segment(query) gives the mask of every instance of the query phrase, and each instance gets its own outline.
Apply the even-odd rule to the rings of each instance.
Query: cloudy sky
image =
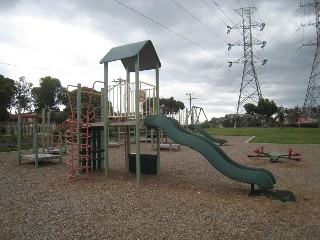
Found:
[[[27,81],[37,86],[41,77],[48,76],[58,78],[64,86],[80,83],[90,88],[95,80],[103,80],[103,66],[98,63],[104,55],[113,47],[139,41],[151,39],[162,64],[160,71],[160,97],[173,97],[189,106],[187,93],[193,93],[192,104],[203,108],[209,119],[236,112],[242,75],[243,65],[234,63],[230,68],[227,61],[235,61],[243,55],[243,46],[234,46],[228,52],[228,43],[234,43],[241,39],[241,32],[235,28],[227,35],[227,26],[233,26],[242,20],[234,10],[243,7],[258,7],[253,19],[257,22],[265,22],[265,27],[262,32],[257,28],[253,30],[253,37],[267,42],[266,47],[254,46],[254,54],[263,59],[268,59],[267,64],[256,63],[256,68],[263,97],[274,101],[278,106],[291,107],[303,105],[314,55],[315,47],[302,47],[302,43],[308,44],[315,41],[315,28],[310,26],[302,27],[300,25],[314,22],[314,9],[300,7],[300,3],[307,4],[308,0],[155,0],[0,0],[0,74],[15,80],[24,75]],[[125,72],[120,62],[115,62],[110,65],[109,79],[125,78]],[[153,83],[154,79],[154,71],[142,72],[141,80]]]

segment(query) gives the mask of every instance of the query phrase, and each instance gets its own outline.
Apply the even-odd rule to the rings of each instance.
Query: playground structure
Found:
[[[38,167],[39,161],[45,160],[58,159],[62,162],[62,155],[63,151],[62,136],[59,136],[59,143],[60,141],[59,149],[56,149],[52,144],[53,140],[52,135],[46,134],[51,130],[49,129],[50,123],[50,112],[47,113],[47,124],[46,119],[45,110],[43,109],[41,115],[36,114],[28,115],[28,118],[32,118],[33,144],[33,149],[32,154],[22,154],[21,151],[22,127],[22,120],[21,109],[18,109],[18,145],[17,143],[18,149],[18,164],[21,165],[23,159],[35,160],[35,167]],[[41,149],[38,148],[38,142],[39,144],[38,135],[38,124],[37,120],[40,118],[42,119],[41,128]]]
[[[264,152],[264,146],[261,146],[253,151],[255,154],[256,155],[250,154],[245,155],[250,158],[253,157],[267,157],[269,158],[271,162],[277,162],[280,158],[287,159],[297,161],[299,161],[303,158],[299,157],[302,154],[299,152],[294,152],[292,148],[288,148],[287,153],[281,153],[273,151],[271,152]]]
[[[158,114],[159,110],[159,69],[161,65],[151,41],[144,41],[114,48],[109,51],[100,62],[104,67],[104,81],[95,81],[90,91],[84,92],[80,85],[74,86],[68,86],[68,91],[72,88],[76,88],[76,100],[69,95],[69,106],[71,115],[67,120],[69,128],[66,132],[66,136],[68,147],[68,152],[72,157],[66,162],[69,166],[68,176],[74,178],[88,178],[90,171],[97,169],[104,169],[106,178],[109,176],[109,146],[115,144],[110,142],[110,128],[117,128],[120,134],[120,128],[125,130],[125,155],[127,159],[131,152],[132,133],[134,135],[136,168],[137,183],[139,182],[141,173],[140,169],[140,145],[141,131],[146,131],[143,122],[146,115],[151,114]],[[108,62],[121,60],[123,65],[126,70],[126,80],[118,82],[119,84],[109,86],[108,81]],[[139,80],[139,71],[155,69],[156,73],[156,86]],[[83,93],[87,94],[89,99],[85,107],[81,101]],[[101,104],[97,106],[93,104],[94,96],[99,96],[101,100]],[[94,90],[97,84],[102,84],[101,93]],[[157,144],[157,150],[159,153],[159,131],[156,131]],[[133,71],[135,74],[135,81],[131,82],[130,75]]]
[[[199,126],[200,122],[200,116],[202,112],[204,116],[210,127],[211,128],[210,122],[207,117],[203,108],[201,107],[196,106],[192,106],[191,111],[191,124],[198,124]]]
[[[142,170],[147,165],[149,160],[152,159],[153,168],[150,172],[154,174],[160,174],[160,129],[174,142],[187,146],[201,153],[215,169],[231,179],[250,184],[253,191],[255,183],[262,189],[272,189],[276,181],[272,173],[266,169],[243,166],[227,156],[221,148],[205,135],[200,136],[187,130],[176,120],[172,118],[161,116],[159,102],[159,70],[161,64],[151,41],[149,40],[112,48],[99,62],[104,65],[104,81],[95,81],[90,91],[82,90],[80,83],[76,86],[67,86],[76,89],[76,99],[72,99],[71,92],[68,97],[71,115],[66,122],[53,131],[57,131],[67,125],[60,135],[60,143],[67,141],[67,152],[71,155],[67,162],[69,167],[68,174],[69,178],[88,178],[91,171],[98,169],[103,169],[106,177],[110,176],[109,162],[110,128],[125,128],[125,148],[126,168],[136,173],[136,181],[140,183]],[[126,80],[116,85],[109,86],[108,71],[108,63],[120,59],[126,71]],[[150,132],[152,142],[155,131],[155,153],[145,154],[141,152],[140,140],[142,131]],[[139,72],[146,70],[155,70],[156,85],[141,82],[139,78]],[[87,104],[83,104],[80,100],[84,92],[89,96]],[[101,100],[101,105],[93,105],[95,95]],[[96,84],[103,84],[100,93],[94,90]],[[134,71],[135,81],[131,82],[130,75]],[[133,139],[136,146],[133,153],[131,144]]]
[[[171,117],[178,121],[181,125],[186,126],[188,126],[194,124],[200,125],[200,118],[201,114],[203,114],[210,127],[212,127],[209,120],[208,119],[203,108],[201,107],[196,106],[192,106],[191,109],[186,108],[185,110],[181,110],[177,113],[173,113],[166,116]],[[190,118],[190,123],[189,121]]]
[[[104,165],[105,154],[104,147],[108,146],[120,146],[120,134],[122,129],[125,136],[125,142],[128,142],[125,155],[128,155],[130,150],[131,135],[136,133],[130,129],[134,126],[135,120],[135,93],[139,92],[139,104],[137,105],[139,110],[139,118],[143,119],[146,115],[155,113],[154,99],[156,90],[154,85],[140,81],[139,86],[139,90],[136,91],[136,87],[135,83],[131,83],[126,80],[122,80],[119,84],[108,86],[108,108],[102,107],[104,99],[104,88],[101,88],[101,93],[94,90],[96,85],[105,83],[101,81],[94,81],[92,88],[82,88],[80,84],[76,86],[69,85],[67,89],[75,88],[76,95],[76,99],[72,99],[71,92],[69,90],[69,106],[71,114],[67,121],[70,127],[67,131],[67,139],[68,147],[71,158],[66,162],[69,166],[68,176],[78,178],[88,178],[90,170],[103,169]],[[105,144],[103,136],[104,128],[104,121],[107,113],[109,122],[108,128],[117,129],[118,138],[118,142],[109,142]],[[82,101],[84,97],[88,102]],[[111,138],[109,132],[108,140]],[[92,103],[97,100],[95,104]]]
[[[88,177],[89,172],[96,166],[92,165],[93,158],[102,162],[97,167],[105,170],[105,176],[109,178],[109,158],[110,134],[109,130],[112,126],[125,128],[125,155],[127,167],[136,173],[136,181],[141,182],[141,170],[145,165],[144,157],[155,160],[155,171],[150,171],[154,174],[160,174],[160,129],[174,142],[190,147],[201,153],[215,168],[223,174],[235,180],[251,184],[253,190],[255,184],[264,189],[272,189],[276,182],[271,172],[264,169],[247,167],[239,164],[228,157],[212,140],[192,133],[182,127],[178,121],[161,115],[159,103],[159,70],[161,64],[151,41],[148,40],[112,48],[99,62],[104,65],[104,79],[101,91],[101,121],[95,121],[95,112],[99,107],[95,108],[91,106],[92,98],[91,94],[86,114],[82,115],[80,106],[81,89],[78,85],[76,111],[74,110],[70,100],[71,116],[68,121],[73,127],[68,130],[68,150],[73,157],[68,161],[69,169],[68,176],[73,177]],[[108,71],[109,63],[120,59],[126,71],[126,79],[115,86],[109,86]],[[147,154],[141,153],[140,139],[142,131],[150,131],[152,136],[156,131],[156,154]],[[139,71],[155,70],[156,85],[147,84],[148,88],[139,80]],[[134,133],[135,153],[131,148],[131,135],[132,129]],[[93,128],[101,134],[93,140]],[[135,81],[131,82],[130,75],[134,71]],[[92,153],[100,153],[98,157],[93,157]],[[153,100],[148,102],[148,98]],[[82,176],[85,171],[86,175]]]

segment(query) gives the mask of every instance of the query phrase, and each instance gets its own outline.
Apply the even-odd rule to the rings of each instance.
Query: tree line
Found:
[[[63,87],[59,79],[48,76],[39,79],[39,87],[34,87],[32,83],[28,82],[24,76],[15,81],[0,74],[0,121],[9,121],[9,113],[20,108],[23,113],[32,111],[38,113],[43,109],[56,113],[52,115],[54,121],[59,123],[64,121],[70,116],[71,112],[68,106],[69,102],[68,95],[71,99],[71,105],[76,107],[76,100],[77,90],[74,90],[69,93],[65,87]],[[273,100],[265,99],[261,98],[256,105],[252,103],[248,103],[244,105],[245,113],[240,115],[232,114],[228,114],[220,118],[212,118],[209,122],[207,121],[202,124],[204,127],[209,126],[222,126],[226,127],[243,126],[282,126],[284,122],[291,124],[297,123],[299,117],[303,116],[303,109],[297,106],[293,108],[286,108],[282,106],[278,107]],[[169,115],[185,108],[185,104],[171,97],[169,98],[160,98],[160,104],[163,114]],[[94,109],[99,116],[100,112],[101,99],[98,95],[94,93],[91,104],[91,108]],[[82,114],[86,115],[89,99],[88,95],[83,95],[81,105]],[[311,110],[316,118],[320,118],[320,105]],[[83,86],[81,91],[98,93],[97,91]],[[145,103],[142,110],[148,111],[148,107]],[[112,111],[112,103],[109,103],[110,111]],[[154,106],[152,98],[150,106]],[[61,107],[65,107],[63,111],[59,111]]]
[[[67,89],[63,87],[59,79],[48,76],[39,79],[39,87],[34,87],[32,83],[28,82],[24,76],[20,77],[19,80],[13,80],[0,75],[0,121],[9,121],[9,114],[14,110],[21,109],[22,113],[31,112],[41,113],[42,109],[56,113],[51,115],[54,121],[60,123],[67,119],[71,115],[71,111],[69,105],[73,106],[75,112],[77,91],[76,89],[68,93]],[[172,96],[169,98],[160,98],[160,104],[162,111],[166,114],[175,113],[185,108],[184,104],[180,101],[175,100]],[[89,93],[90,92],[94,93],[91,100],[90,105],[91,110],[94,111],[95,115],[101,115],[101,98],[96,90],[86,87],[81,87],[81,91]],[[84,93],[81,97],[81,111],[83,116],[87,114],[87,112],[89,101],[89,95]],[[110,111],[113,111],[112,103],[109,103]],[[148,106],[144,104],[144,111],[147,111]],[[151,106],[153,106],[153,99],[151,99]],[[59,109],[65,107],[62,111]],[[92,111],[88,114],[92,115]]]
[[[22,113],[33,111],[39,113],[43,108],[49,111],[59,111],[60,105],[66,104],[66,88],[62,87],[61,83],[59,79],[48,76],[44,77],[39,80],[39,87],[34,87],[32,83],[28,82],[24,76],[20,77],[19,80],[13,80],[0,75],[0,120],[5,121],[9,120],[9,114],[14,110],[21,109]]]
[[[256,105],[252,103],[248,103],[244,105],[245,113],[237,115],[235,114],[227,114],[223,117],[217,118],[214,117],[209,120],[202,123],[202,126],[206,128],[210,126],[221,127],[274,127],[276,126],[281,127],[285,125],[288,126],[296,126],[315,127],[319,127],[320,106],[316,107],[312,110],[314,118],[318,119],[318,122],[301,124],[298,122],[299,118],[303,117],[305,112],[303,108],[296,106],[292,108],[286,108],[282,106],[277,106],[273,100],[265,99],[261,98]]]

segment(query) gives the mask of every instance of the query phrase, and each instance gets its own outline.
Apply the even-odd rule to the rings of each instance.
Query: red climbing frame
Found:
[[[67,162],[69,169],[67,174],[71,178],[89,178],[90,167],[91,169],[90,162],[91,157],[90,154],[90,147],[91,149],[90,141],[91,135],[89,134],[89,130],[91,126],[90,123],[89,109],[86,115],[82,117],[80,122],[77,121],[76,114],[72,105],[71,96],[68,90],[68,98],[71,115],[67,121],[70,126],[67,132],[67,137],[68,153],[70,154],[70,158]],[[74,85],[70,87],[75,87]]]
[[[71,156],[67,163],[69,165],[68,176],[71,178],[89,178],[89,173],[91,169],[90,162],[91,164],[91,136],[90,132],[91,124],[90,124],[96,115],[96,111],[102,107],[100,106],[92,109],[93,95],[97,93],[95,92],[94,87],[96,83],[105,83],[101,81],[95,81],[92,87],[90,92],[85,92],[89,94],[89,100],[87,108],[86,115],[81,115],[81,120],[79,123],[77,120],[77,116],[74,108],[73,107],[72,100],[70,95],[70,91],[68,91],[68,99],[71,115],[67,121],[70,127],[67,131],[67,136],[68,152]],[[70,85],[66,88],[73,87],[78,87]]]

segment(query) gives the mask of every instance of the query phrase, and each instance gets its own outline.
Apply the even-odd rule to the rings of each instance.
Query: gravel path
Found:
[[[289,146],[302,153],[302,161],[298,162],[288,160],[272,163],[267,158],[249,159],[244,155],[251,152],[261,144],[244,143],[249,137],[226,137],[230,145],[222,147],[225,152],[235,160],[246,165],[266,168],[272,171],[277,180],[275,190],[288,190],[294,193],[297,198],[296,202],[283,202],[262,197],[248,197],[250,186],[230,179],[217,172],[202,155],[189,148],[182,146],[179,151],[161,151],[161,174],[157,176],[153,175],[143,175],[140,185],[136,183],[134,174],[126,172],[123,147],[110,149],[110,158],[111,178],[105,178],[103,172],[94,172],[88,180],[73,180],[66,178],[67,165],[56,162],[41,163],[39,168],[35,169],[33,163],[27,162],[19,166],[17,162],[17,153],[13,152],[0,154],[0,239],[150,239],[319,239],[320,231],[319,225],[320,207],[320,145],[291,145],[263,144],[270,151],[285,152]],[[149,151],[150,146],[142,146],[145,152]]]

